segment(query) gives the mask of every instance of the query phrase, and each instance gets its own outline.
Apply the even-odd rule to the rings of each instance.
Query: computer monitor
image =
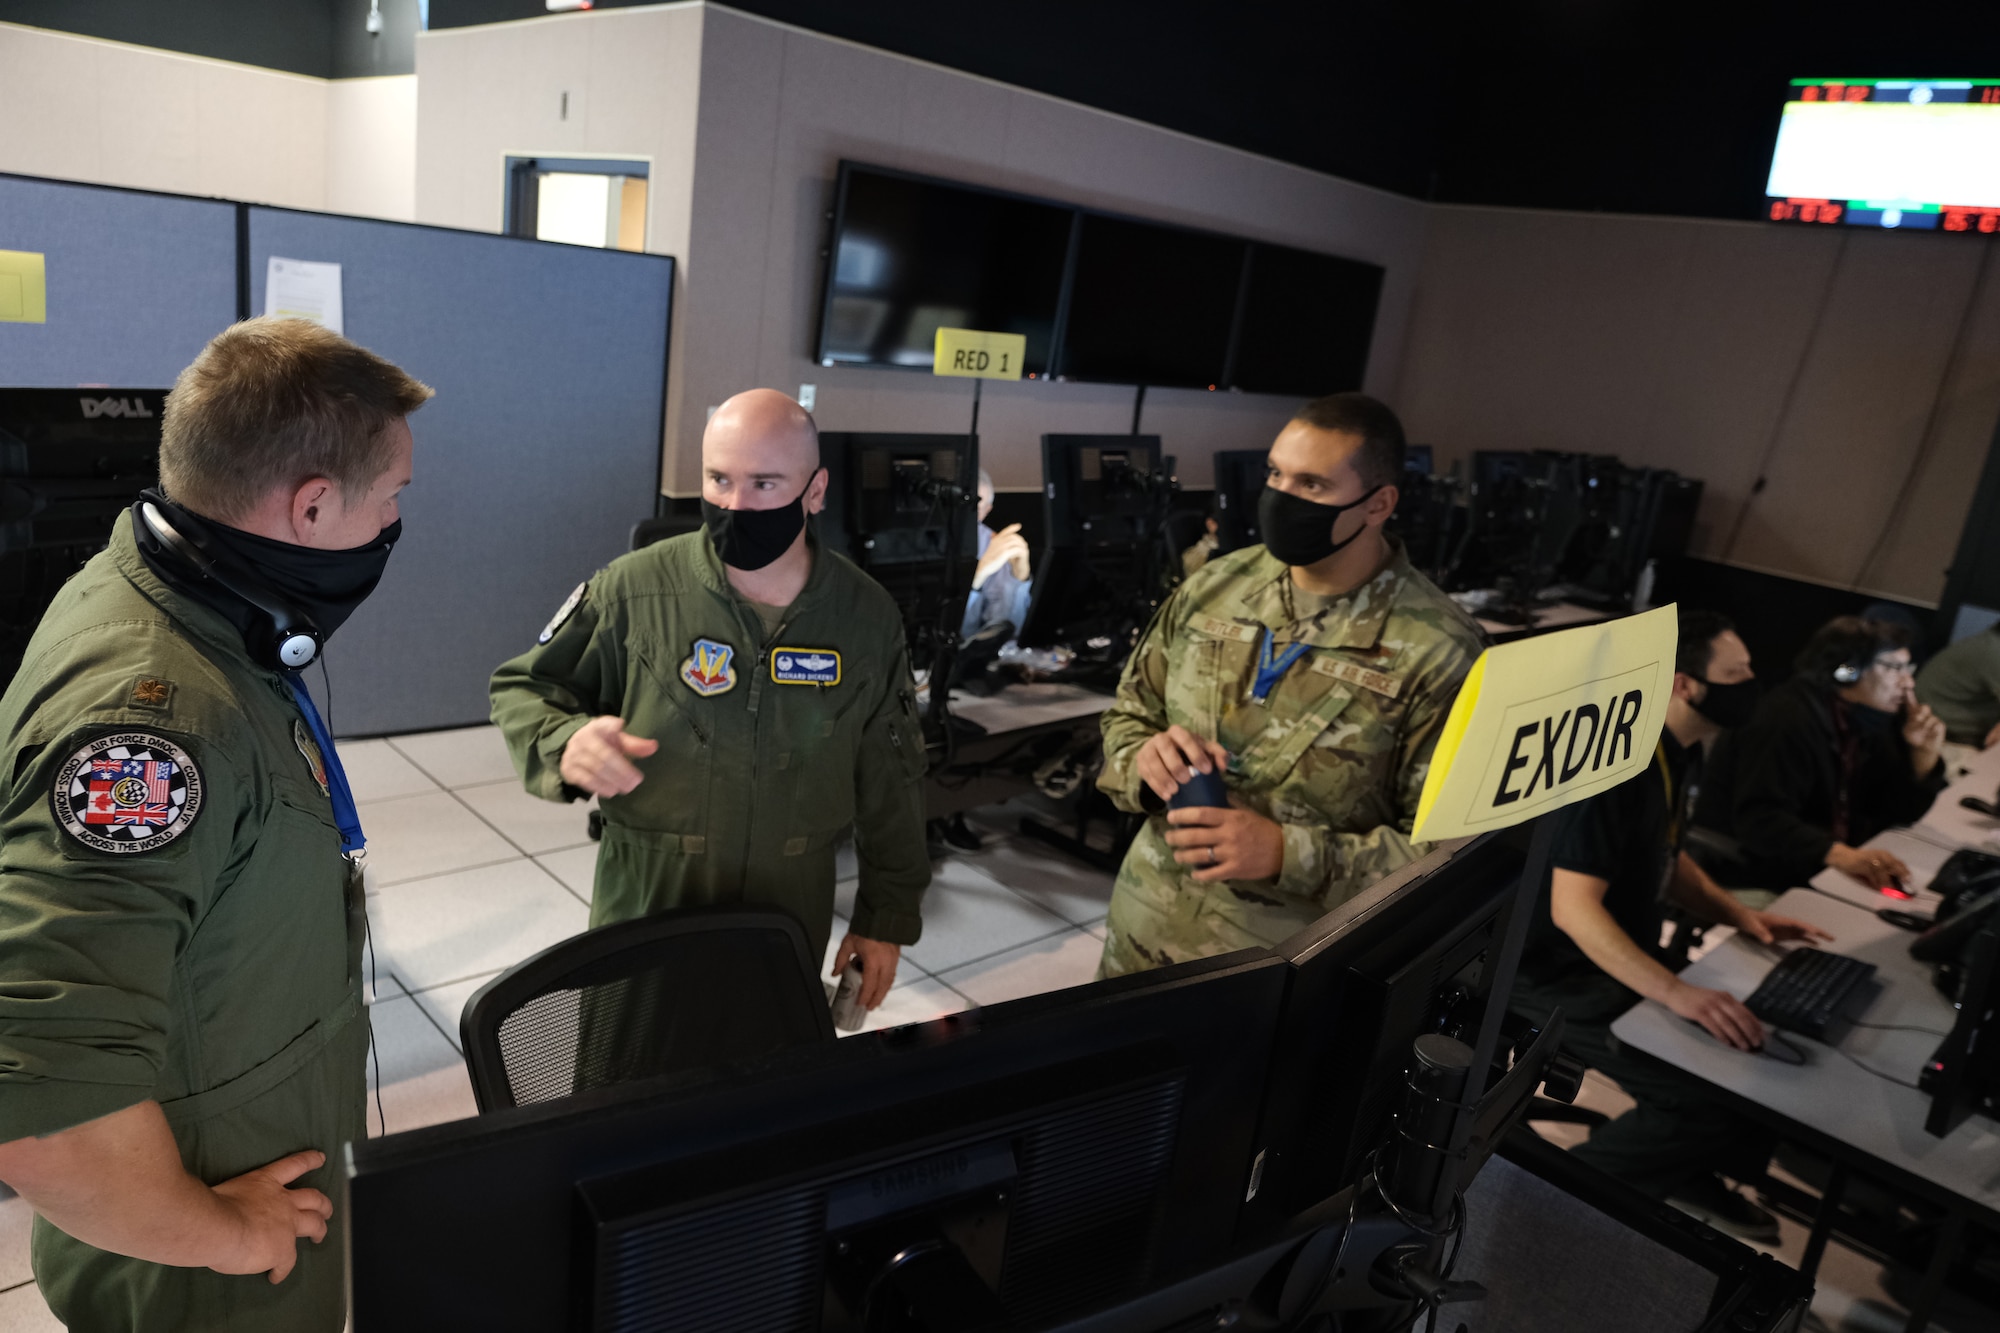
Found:
[[[1120,662],[1165,595],[1168,569],[1178,572],[1178,552],[1168,551],[1168,517],[1176,487],[1169,461],[1163,461],[1158,435],[1053,435],[1042,437],[1047,546],[1037,563],[1033,592],[1017,641],[1028,647],[1065,645],[1102,663]]]
[[[1941,1139],[1972,1113],[2000,1120],[2000,968],[2000,891],[1989,891],[1961,905],[1949,924],[1933,928],[1911,946],[1912,955],[1940,963],[1940,985],[1950,983],[1958,1011],[1953,1027],[1920,1072],[1918,1083],[1933,1099],[1924,1125],[1928,1134]]]
[[[1249,242],[1240,238],[1088,212],[1081,219],[1057,367],[1058,375],[1077,380],[1214,390],[1223,386]]]
[[[165,389],[0,389],[0,688],[12,678],[31,635],[62,584],[108,542],[118,514],[134,503],[140,491],[156,483]]]
[[[928,372],[933,366],[935,332],[941,325],[1021,334],[1025,339],[1024,371],[1032,378],[1049,372],[1075,208],[854,162],[840,163],[816,351],[820,364],[900,367]]]
[[[822,464],[830,473],[826,503],[817,525],[823,543],[849,556],[889,592],[901,608],[914,669],[928,670],[939,652],[941,631],[946,627],[955,635],[962,619],[976,559],[977,436],[964,435],[825,432],[820,437]]]
[[[918,1306],[924,1327],[1041,1326],[1119,1303],[1223,1260],[1233,1242],[1254,1163],[1258,1108],[1287,979],[1285,964],[1261,949],[998,1005],[913,1027],[860,1035],[687,1081],[634,1085],[349,1145],[346,1201],[355,1333],[712,1327],[769,1330],[886,1328],[880,1306]]]
[[[1266,1163],[1255,1216],[1268,1225],[1304,1210],[1359,1179],[1369,1154],[1387,1140],[1416,1037],[1428,1033],[1459,1034],[1466,1042],[1486,1013],[1526,861],[1519,836],[1489,835],[1440,848],[1367,888],[1277,947],[1294,972],[1272,1066],[1260,1140]]]
[[[1268,450],[1221,450],[1213,456],[1218,545],[1215,554],[1223,554],[1260,543],[1258,507],[1268,474]]]
[[[1474,454],[1466,530],[1458,546],[1450,579],[1457,588],[1497,588],[1521,606],[1534,602],[1553,581],[1581,518],[1580,484],[1575,456],[1545,452],[1481,451]]]

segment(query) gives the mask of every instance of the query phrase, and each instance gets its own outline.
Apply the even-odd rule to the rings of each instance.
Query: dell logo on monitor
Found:
[[[94,419],[106,416],[113,417],[152,418],[152,414],[141,399],[108,397],[100,399],[84,398],[79,400],[84,419]]]

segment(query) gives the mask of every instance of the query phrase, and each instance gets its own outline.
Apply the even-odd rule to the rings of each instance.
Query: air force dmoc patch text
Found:
[[[65,831],[80,844],[101,852],[126,855],[157,851],[176,840],[192,826],[204,799],[200,773],[185,750],[153,733],[118,732],[97,736],[72,754],[56,773],[51,792],[52,812]]]

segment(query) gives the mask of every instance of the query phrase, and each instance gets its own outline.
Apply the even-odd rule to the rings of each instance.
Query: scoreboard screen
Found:
[[[1767,185],[1769,218],[1781,222],[1990,233],[2000,230],[2000,79],[1794,79],[1785,103]]]

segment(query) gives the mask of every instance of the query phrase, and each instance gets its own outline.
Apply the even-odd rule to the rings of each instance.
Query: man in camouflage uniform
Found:
[[[1360,394],[1340,394],[1304,405],[1275,441],[1259,519],[1267,543],[1213,559],[1189,578],[1161,609],[1125,668],[1116,703],[1103,717],[1105,765],[1099,784],[1123,810],[1152,814],[1127,854],[1115,885],[1100,976],[1112,976],[1248,947],[1274,945],[1423,851],[1409,836],[1430,756],[1460,684],[1481,648],[1477,626],[1410,564],[1400,543],[1382,531],[1397,502],[1404,447],[1401,426],[1389,408]],[[1166,803],[1196,772],[1221,774],[1232,805],[1166,809]]]

